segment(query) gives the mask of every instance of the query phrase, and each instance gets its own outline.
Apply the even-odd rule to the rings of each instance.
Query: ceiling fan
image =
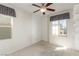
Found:
[[[49,6],[54,3],[50,3],[44,4],[46,3],[41,3],[42,5],[41,6],[34,4],[31,5],[38,7],[39,9],[33,12],[34,13],[39,12],[37,11],[41,11],[43,14],[44,16],[46,11],[50,11],[54,12],[56,10],[54,9],[48,8],[48,6]]]

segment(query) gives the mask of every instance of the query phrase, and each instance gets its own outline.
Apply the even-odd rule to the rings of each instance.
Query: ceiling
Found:
[[[55,3],[51,5],[50,4],[49,8],[53,8],[57,10],[54,12],[47,11],[46,14],[49,14],[57,12],[66,10],[70,9],[75,5],[78,3]],[[38,9],[38,7],[32,6],[32,3],[31,3],[12,3],[8,4],[11,5],[24,10],[27,11],[34,13],[32,12]],[[42,14],[40,11],[36,13],[35,14],[41,13]],[[42,5],[38,3],[37,3],[37,5]]]

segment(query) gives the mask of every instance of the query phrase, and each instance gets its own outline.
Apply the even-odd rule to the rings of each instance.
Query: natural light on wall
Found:
[[[67,47],[63,46],[65,47],[56,47],[55,50],[67,50]]]

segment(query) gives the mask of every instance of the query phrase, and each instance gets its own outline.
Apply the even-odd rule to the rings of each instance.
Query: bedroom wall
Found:
[[[62,11],[54,14],[52,15],[61,14],[67,12],[71,13],[70,14],[70,19],[67,20],[67,37],[63,37],[53,36],[52,34],[51,25],[51,21],[49,24],[50,27],[48,28],[50,29],[49,32],[49,37],[50,35],[49,39],[50,43],[51,43],[61,46],[69,48],[73,48],[74,46],[74,40],[72,32],[73,33],[72,27],[73,28],[72,26],[73,22],[72,23],[73,17],[73,8],[68,10]]]
[[[42,37],[44,41],[49,41],[50,43],[62,46],[69,48],[74,48],[75,45],[74,40],[75,42],[73,35],[73,29],[72,31],[73,27],[73,8],[63,11],[54,13],[43,18],[42,23],[42,31],[43,37]],[[67,37],[54,37],[52,34],[51,26],[50,17],[51,16],[64,13],[66,12],[70,12],[70,18],[67,22],[67,30],[68,28],[67,33]],[[48,34],[49,34],[49,35],[48,36]]]
[[[42,18],[42,40],[47,41],[49,40],[49,17],[46,15],[45,14]]]
[[[73,11],[73,28],[74,32],[73,30],[73,36],[75,40],[74,42],[75,44],[74,50],[75,49],[79,50],[79,4],[78,4],[74,6]]]
[[[41,40],[42,40],[42,16],[41,15],[33,14],[31,15],[33,15],[32,18],[32,42],[35,43]]]
[[[21,49],[25,47],[27,47],[41,40],[41,32],[40,34],[41,30],[40,27],[41,29],[40,21],[41,23],[41,17],[38,16],[36,17],[31,13],[27,11],[25,11],[23,10],[10,5],[8,5],[4,4],[7,6],[14,8],[16,12],[16,18],[13,19],[13,23],[12,34],[12,38],[10,39],[0,40],[0,55],[5,55],[16,51]],[[35,32],[32,32],[33,31]]]

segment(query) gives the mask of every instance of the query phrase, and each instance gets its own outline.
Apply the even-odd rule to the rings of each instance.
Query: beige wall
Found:
[[[42,16],[40,14],[40,16],[36,14],[33,14],[32,19],[32,42],[35,43],[41,40],[42,40]]]
[[[48,32],[49,28],[49,20],[48,16],[43,16],[42,19],[42,40],[47,41],[49,40],[49,30]]]
[[[73,34],[75,46],[74,49],[75,49],[79,50],[79,4],[77,5],[75,5],[73,9]]]

